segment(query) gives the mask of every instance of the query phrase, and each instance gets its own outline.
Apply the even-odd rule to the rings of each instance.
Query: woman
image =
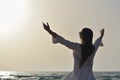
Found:
[[[77,43],[71,42],[65,39],[51,30],[48,23],[46,24],[43,23],[43,26],[46,31],[50,34],[52,35],[53,43],[58,43],[62,44],[70,49],[74,50],[73,51],[74,63],[74,70],[63,80],[95,80],[92,67],[93,67],[93,61],[95,54],[97,50],[100,45],[104,45],[102,44],[102,40],[104,33],[104,29],[103,29],[99,32],[101,33],[100,37],[96,40],[94,44],[92,44],[93,33],[91,29],[87,28],[82,28],[84,29],[80,32],[79,33],[81,41],[81,45],[80,43]]]

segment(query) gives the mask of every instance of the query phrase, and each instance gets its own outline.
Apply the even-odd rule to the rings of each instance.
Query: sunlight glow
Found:
[[[26,12],[25,7],[25,1],[23,0],[0,0],[0,33],[3,33],[4,31],[4,33],[8,31],[9,30],[13,30],[14,29],[16,25],[20,24],[25,16],[26,13],[25,10]]]

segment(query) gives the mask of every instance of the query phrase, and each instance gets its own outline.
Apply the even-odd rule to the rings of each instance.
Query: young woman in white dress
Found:
[[[102,39],[104,34],[104,30],[103,28],[100,32],[101,34],[99,38],[98,37],[93,45],[92,43],[93,33],[91,29],[87,28],[83,28],[81,32],[79,32],[80,37],[81,41],[81,43],[72,42],[65,39],[56,33],[51,30],[49,24],[47,23],[48,24],[43,23],[43,26],[46,31],[50,34],[52,35],[53,43],[59,43],[67,47],[72,50],[73,50],[74,63],[74,67],[73,71],[63,80],[95,80],[95,77],[94,76],[92,66],[93,68],[93,60],[97,50],[100,45],[103,46],[102,41]]]

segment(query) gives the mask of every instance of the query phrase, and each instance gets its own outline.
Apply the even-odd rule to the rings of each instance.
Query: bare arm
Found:
[[[43,23],[43,26],[46,31],[51,35],[54,37],[58,36],[57,35],[56,33],[51,30],[49,24],[47,23],[48,24]]]

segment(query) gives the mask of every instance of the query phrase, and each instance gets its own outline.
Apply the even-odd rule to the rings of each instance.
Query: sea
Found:
[[[71,72],[63,72],[65,71],[61,72],[22,72],[8,71],[0,71],[0,80],[62,80]],[[120,72],[94,72],[94,73],[96,80],[120,80]]]

